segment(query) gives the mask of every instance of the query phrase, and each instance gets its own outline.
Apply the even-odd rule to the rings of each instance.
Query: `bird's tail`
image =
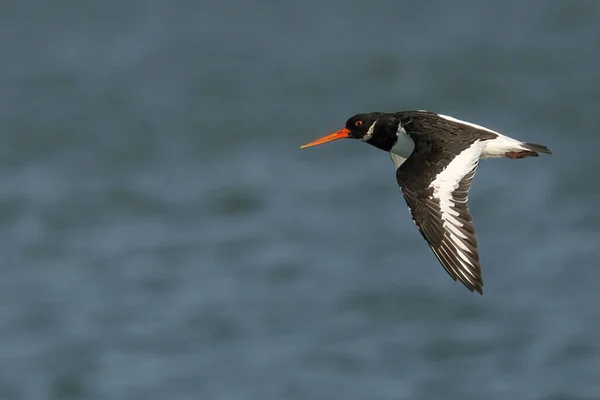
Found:
[[[507,151],[504,156],[511,159],[518,159],[528,157],[536,157],[540,155],[537,153],[552,154],[550,150],[546,146],[538,144],[530,143],[520,143],[519,148],[512,151]]]
[[[540,153],[551,154],[551,151],[545,146],[538,144],[524,142],[499,134],[497,138],[487,141],[482,155],[484,158],[503,157],[513,159],[517,159],[529,157],[537,157]]]

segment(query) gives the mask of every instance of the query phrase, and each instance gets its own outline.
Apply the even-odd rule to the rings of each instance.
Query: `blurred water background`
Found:
[[[246,1],[141,0],[90,2],[70,0],[10,0],[0,5],[0,399],[198,399],[203,400],[274,399],[600,399],[600,207],[599,173],[600,1],[483,2],[479,1]],[[469,198],[484,267],[484,296],[474,295],[448,277],[416,230],[395,181],[393,165],[385,153],[356,141],[342,141],[300,151],[298,146],[341,127],[356,112],[426,109],[478,123],[517,138],[550,146],[554,155],[520,160],[491,160],[481,163]]]

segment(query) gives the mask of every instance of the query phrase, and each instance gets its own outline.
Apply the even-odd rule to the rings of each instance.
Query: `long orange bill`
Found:
[[[300,147],[300,148],[304,148],[313,146],[340,139],[350,137],[350,130],[343,128],[341,130],[313,141]]]

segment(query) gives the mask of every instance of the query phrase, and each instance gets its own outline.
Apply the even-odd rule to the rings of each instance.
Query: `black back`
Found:
[[[444,119],[433,112],[416,111],[394,113],[406,132],[416,144],[413,153],[397,170],[397,179],[400,186],[405,187],[411,187],[415,189],[426,188],[435,178],[456,156],[469,147],[476,140],[490,140],[496,138],[497,134]]]

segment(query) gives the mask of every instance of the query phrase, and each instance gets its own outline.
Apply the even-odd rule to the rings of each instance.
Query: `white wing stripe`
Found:
[[[457,256],[456,263],[462,268],[457,268],[456,273],[460,274],[467,282],[474,284],[473,279],[477,280],[477,278],[471,269],[474,267],[473,262],[467,255],[472,255],[472,252],[462,239],[469,239],[460,229],[463,225],[456,217],[460,217],[460,213],[454,209],[455,205],[453,193],[458,187],[460,183],[465,177],[476,169],[482,152],[486,145],[477,140],[469,147],[456,156],[438,175],[431,183],[429,187],[433,189],[433,195],[439,202],[443,224],[442,224],[447,240],[448,249],[444,249],[443,253],[447,253],[451,251],[450,246]]]
[[[448,203],[450,206],[448,210],[449,217],[450,216],[454,216],[458,217],[460,215],[457,211],[453,209],[454,205],[452,201],[453,200],[448,199]]]
[[[462,232],[454,225],[451,223],[446,223],[447,219],[444,222],[444,228],[450,233],[454,234],[459,237],[463,239],[467,239],[467,236]]]
[[[447,217],[447,221],[451,223],[451,225],[454,225],[454,227],[461,227],[464,225],[458,221],[455,217],[450,214],[448,214]],[[451,211],[454,211],[456,216],[459,216],[459,214],[453,210]]]
[[[482,151],[485,145],[477,139],[471,146],[464,150],[451,161],[444,170],[442,170],[432,182],[429,187],[434,189],[433,196],[439,200],[445,227],[448,223],[452,224],[450,216],[457,216],[460,214],[453,209],[452,192],[458,187],[461,180],[468,174],[476,168]]]
[[[465,279],[465,280],[471,284],[474,284],[473,280],[470,277],[471,273],[467,274],[466,272],[470,269],[463,263],[462,262],[462,260],[459,260],[463,264],[463,268],[459,268],[458,271]]]
[[[463,243],[463,241],[458,238],[454,233],[450,233],[450,238],[452,239],[453,243],[457,245],[465,251],[470,252],[469,248]]]
[[[458,254],[462,260],[460,258],[459,260],[463,265],[466,269],[470,270],[469,266],[470,267],[472,267],[472,263],[471,262],[468,258],[465,253],[458,249],[456,249]]]

